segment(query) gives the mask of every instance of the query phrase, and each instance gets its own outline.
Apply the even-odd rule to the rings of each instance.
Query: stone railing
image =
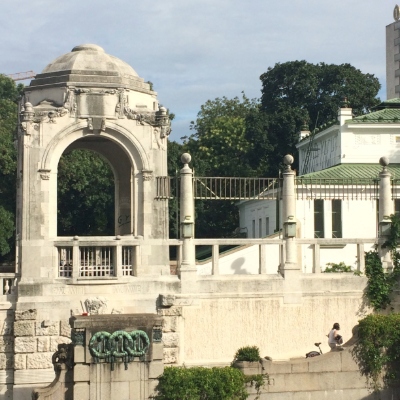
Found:
[[[59,278],[71,278],[77,280],[104,279],[114,279],[125,276],[136,276],[136,270],[138,263],[140,244],[140,238],[114,236],[112,237],[82,237],[60,238],[53,242],[57,249],[58,255],[57,269]]]
[[[5,296],[12,295],[16,295],[16,293],[17,283],[19,278],[19,274],[13,273],[1,273],[0,271],[0,285],[1,295]]]
[[[198,275],[214,275],[257,274],[261,275],[276,274],[285,261],[285,239],[236,239],[192,239],[195,246],[208,246],[210,256],[202,261],[197,260],[196,266]],[[294,239],[302,255],[301,268],[302,273],[321,273],[328,262],[344,262],[352,267],[354,271],[365,272],[365,252],[373,248],[376,242],[376,238],[362,239],[333,238],[329,239],[314,239]],[[170,246],[178,246],[177,256],[178,271],[181,263],[181,240],[169,240]],[[230,250],[224,251],[219,250],[223,246],[232,246]]]

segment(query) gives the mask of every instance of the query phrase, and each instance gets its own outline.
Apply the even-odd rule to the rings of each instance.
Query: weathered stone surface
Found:
[[[170,316],[172,317],[166,316],[163,320],[163,332],[176,332],[177,330],[177,324],[178,318],[175,316]]]
[[[74,381],[76,382],[80,382],[89,381],[90,379],[90,366],[88,365],[77,364],[74,368]]]
[[[54,352],[58,350],[58,345],[61,344],[67,344],[71,343],[71,340],[69,338],[63,337],[51,337],[50,340],[50,351],[54,351]]]
[[[164,347],[177,347],[179,344],[179,335],[176,333],[164,333],[163,336],[162,341],[164,345]]]
[[[53,353],[37,353],[33,354],[28,354],[27,357],[27,369],[41,369],[52,368],[53,366],[52,361],[52,357]]]
[[[8,317],[3,321],[1,321],[0,329],[0,333],[2,336],[5,335],[13,335],[13,326],[14,324],[13,317]]]
[[[174,305],[174,304],[176,297],[175,295],[169,294],[167,295],[160,295],[161,302],[162,306],[170,306]]]
[[[25,320],[36,320],[37,314],[37,310],[35,309],[31,309],[27,310],[21,310],[15,311],[15,319],[16,321]]]
[[[182,307],[170,307],[172,308],[160,309],[158,310],[158,314],[162,316],[181,316],[182,314]]]
[[[16,353],[32,353],[36,351],[36,345],[37,341],[36,338],[32,337],[16,337],[15,340],[15,346],[14,348]]]
[[[36,336],[54,336],[59,335],[59,321],[48,321],[44,322],[36,322],[35,325],[35,330]]]
[[[14,369],[18,370],[25,369],[26,369],[26,354],[15,354],[14,359]]]
[[[69,322],[65,321],[60,321],[60,335],[66,337],[71,338],[71,328]]]
[[[152,360],[162,360],[163,358],[163,344],[161,343],[153,343],[152,346],[152,352],[151,354]]]
[[[41,337],[37,338],[37,351],[40,352],[46,352],[50,351],[50,338],[48,337]]]
[[[164,364],[169,364],[176,363],[178,359],[178,349],[176,348],[164,348],[163,351],[163,356]]]
[[[12,352],[13,350],[14,338],[10,336],[6,336],[4,337],[0,337],[0,353],[8,352]]]
[[[74,397],[78,399],[89,399],[90,393],[90,388],[89,383],[81,382],[74,384]]]
[[[34,336],[34,331],[35,333],[34,326],[34,322],[32,321],[16,321],[14,324],[14,335],[18,337],[19,336]]]
[[[12,353],[1,353],[0,356],[0,370],[8,369],[13,368],[14,364],[14,358]]]
[[[158,378],[159,376],[163,374],[164,370],[164,366],[162,361],[154,361],[149,364],[149,378],[152,379]]]

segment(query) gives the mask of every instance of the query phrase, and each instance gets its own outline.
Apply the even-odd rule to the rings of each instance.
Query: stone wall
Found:
[[[372,400],[376,397],[371,392],[365,378],[360,374],[358,366],[352,355],[353,346],[349,346],[340,351],[331,352],[313,358],[293,360],[282,362],[263,360],[257,373],[269,373],[270,382],[262,388],[260,397],[257,397],[255,389],[250,387],[249,391],[250,395],[249,400],[293,400]],[[391,390],[386,390],[380,394],[380,400],[393,400],[399,398],[399,394]],[[254,373],[253,369],[244,368],[243,373],[250,375]]]
[[[31,393],[33,385],[44,385],[54,379],[55,375],[52,359],[53,354],[58,350],[58,345],[62,343],[71,343],[70,334],[71,330],[67,321],[51,320],[39,320],[37,309],[15,310],[14,333],[14,394],[13,399],[22,398]]]

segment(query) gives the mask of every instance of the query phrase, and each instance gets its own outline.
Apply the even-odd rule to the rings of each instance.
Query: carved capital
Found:
[[[49,180],[50,178],[50,174],[51,170],[45,169],[41,169],[38,171],[42,180]]]
[[[144,170],[142,172],[144,182],[145,181],[150,181],[154,179],[153,172],[154,171]]]

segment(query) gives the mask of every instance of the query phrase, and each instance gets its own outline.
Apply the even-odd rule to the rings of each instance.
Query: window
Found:
[[[262,220],[260,217],[259,222],[259,238],[262,238],[263,234],[262,236]]]
[[[266,217],[266,221],[264,222],[266,222],[265,226],[266,224],[265,233],[267,237],[270,233],[269,228],[269,217]]]
[[[324,201],[319,199],[318,200],[314,200],[314,237],[317,238],[324,238]]]
[[[342,200],[332,200],[332,237],[335,238],[342,238]]]
[[[394,211],[395,215],[398,215],[399,217],[400,211],[400,201],[399,199],[395,199],[394,202]]]
[[[256,226],[256,221],[254,220],[252,220],[252,238],[255,238],[256,236],[256,229],[255,224]]]

